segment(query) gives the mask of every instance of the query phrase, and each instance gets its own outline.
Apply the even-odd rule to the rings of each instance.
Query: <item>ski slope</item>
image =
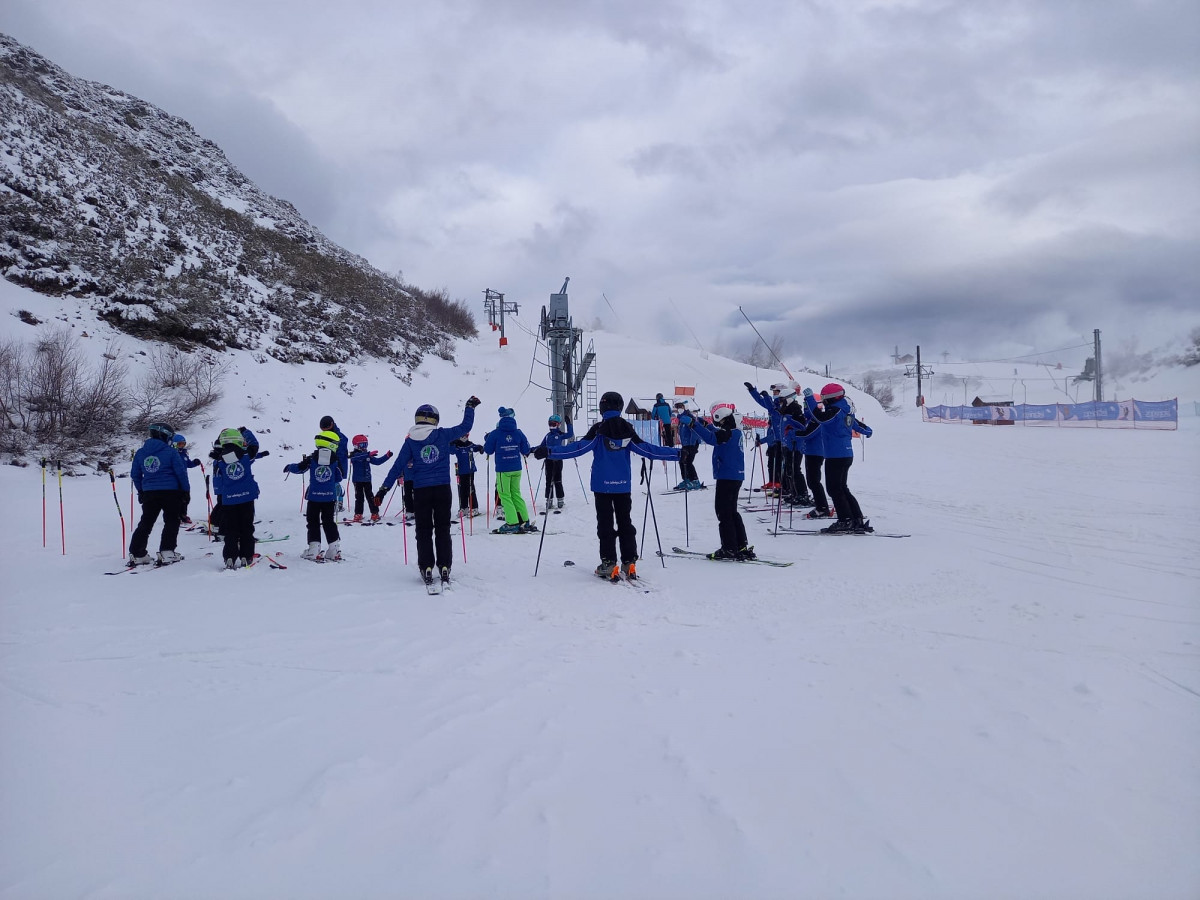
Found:
[[[200,448],[224,425],[250,425],[273,455],[258,464],[260,529],[292,538],[269,545],[289,568],[223,572],[202,535],[181,535],[181,565],[120,576],[120,527],[108,478],[80,467],[62,485],[67,555],[62,555],[56,480],[47,480],[47,547],[42,546],[40,469],[0,467],[6,510],[0,543],[0,898],[443,898],[1193,898],[1200,892],[1200,525],[1200,422],[1189,416],[1171,433],[923,425],[911,414],[886,418],[870,398],[850,393],[874,434],[851,471],[851,486],[876,527],[912,538],[772,536],[754,513],[745,520],[760,555],[796,562],[790,569],[653,557],[656,546],[717,547],[711,492],[668,498],[661,466],[653,477],[653,518],[640,489],[634,492],[645,588],[594,579],[597,550],[585,461],[564,471],[568,507],[539,536],[490,536],[480,518],[464,542],[455,528],[454,589],[438,598],[424,594],[404,527],[343,528],[344,563],[319,566],[303,561],[299,484],[280,470],[308,449],[320,416],[330,412],[347,434],[366,431],[377,450],[398,449],[418,403],[434,402],[452,425],[471,392],[483,398],[473,438],[494,427],[496,407],[509,404],[532,443],[545,433],[546,392],[529,385],[533,339],[515,327],[503,351],[490,333],[460,349],[458,364],[430,358],[408,387],[379,364],[352,366],[347,376],[237,356],[220,416],[188,437]],[[695,383],[700,401],[746,401],[742,380],[767,384],[780,376],[680,347],[649,346],[598,333],[600,387],[643,398]],[[193,470],[193,515],[205,506],[198,470]],[[117,481],[117,495],[128,519],[128,480]]]

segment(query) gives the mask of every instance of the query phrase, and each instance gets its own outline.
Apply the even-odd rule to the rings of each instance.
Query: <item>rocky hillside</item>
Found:
[[[0,265],[6,278],[45,293],[76,297],[96,314],[131,335],[179,344],[253,349],[285,361],[341,362],[362,351],[391,361],[397,374],[405,378],[426,352],[453,354],[453,338],[474,336],[475,326],[464,304],[400,283],[327,239],[286,202],[264,193],[235,169],[217,145],[197,134],[186,122],[119,90],[78,79],[5,35],[0,35]]]

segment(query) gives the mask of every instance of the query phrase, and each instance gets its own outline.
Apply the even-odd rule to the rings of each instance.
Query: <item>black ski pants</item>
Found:
[[[475,472],[471,472],[458,475],[458,500],[459,508],[465,510],[478,510],[479,506],[474,484]]]
[[[323,528],[327,544],[339,540],[340,536],[335,516],[336,510],[336,500],[315,502],[310,500],[307,505],[306,515],[307,525],[307,543],[320,543],[322,529]],[[230,508],[225,511],[227,516]]]
[[[546,484],[545,491],[545,496],[548,501],[553,495],[562,500],[564,496],[564,490],[562,480],[563,460],[546,459],[544,463]]]
[[[617,561],[618,557],[617,545],[619,540],[620,548],[619,561],[625,563],[636,562],[638,556],[636,539],[637,531],[631,520],[632,498],[630,493],[594,493],[597,522],[597,533],[600,549],[601,562]]]
[[[353,481],[355,493],[354,515],[359,516],[363,514],[364,502],[366,503],[371,515],[377,515],[379,511],[379,507],[374,498],[372,487],[372,483],[370,479],[366,481]]]
[[[235,559],[242,558],[252,562],[255,551],[254,523],[255,517],[255,501],[223,506],[223,520],[222,535],[224,540],[223,551],[223,559]]]
[[[814,502],[814,509],[818,512],[829,513],[829,503],[822,485],[822,466],[825,461],[825,457],[809,454],[804,457],[804,466],[807,477],[808,487]]]
[[[799,498],[808,493],[808,489],[802,467],[803,461],[803,454],[799,451],[786,448],[782,451],[784,455],[783,478],[783,496],[787,498]]]
[[[444,568],[449,569],[453,562],[453,543],[450,531],[453,490],[449,483],[414,489],[413,509],[415,516],[415,536],[417,548],[417,565],[422,574],[426,569],[434,568],[439,572]]]
[[[182,490],[152,490],[140,492],[142,511],[140,519],[131,537],[129,548],[130,555],[140,557],[145,556],[150,535],[160,513],[163,517],[163,526],[160,542],[159,551],[175,550],[182,513]]]
[[[698,452],[699,446],[697,443],[692,445],[682,445],[680,453],[680,473],[683,480],[699,481],[699,477],[694,462]]]
[[[734,553],[748,545],[747,533],[738,508],[738,500],[743,480],[718,479],[715,483],[714,507],[718,520],[719,535],[722,549],[730,553]]]
[[[674,426],[669,423],[660,423],[660,435],[663,446],[668,447],[674,446]]]
[[[830,458],[825,459],[825,472],[828,485],[829,494],[839,519],[847,519],[856,520],[862,518],[862,512],[856,499],[848,488],[848,474],[854,458],[850,457]]]

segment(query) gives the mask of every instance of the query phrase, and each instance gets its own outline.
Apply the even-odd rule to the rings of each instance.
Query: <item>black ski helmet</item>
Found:
[[[171,425],[162,423],[154,423],[149,426],[149,434],[151,438],[156,438],[166,443],[170,444],[175,434],[175,430]]]
[[[599,409],[601,413],[612,411],[623,411],[624,403],[622,396],[618,392],[612,391],[607,391],[600,397],[599,404]]]
[[[325,415],[320,419],[319,427],[323,430],[332,430],[335,426],[335,422],[332,416]]]

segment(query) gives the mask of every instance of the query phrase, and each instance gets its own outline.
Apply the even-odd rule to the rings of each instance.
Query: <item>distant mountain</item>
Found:
[[[100,317],[133,336],[176,343],[254,349],[284,361],[341,362],[360,352],[390,360],[400,376],[406,377],[428,351],[449,359],[454,339],[475,336],[475,324],[465,305],[397,281],[327,239],[287,202],[268,195],[239,173],[216,144],[198,135],[188,123],[119,90],[79,79],[0,33],[0,265],[6,278],[47,294],[76,296]]]

